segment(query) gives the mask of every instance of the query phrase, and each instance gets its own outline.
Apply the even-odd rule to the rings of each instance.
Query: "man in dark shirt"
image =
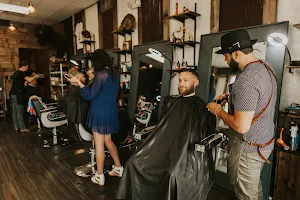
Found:
[[[12,103],[12,114],[14,127],[16,131],[20,130],[20,132],[29,132],[29,131],[25,126],[23,117],[24,111],[25,100],[24,99],[24,95],[25,81],[30,82],[33,80],[38,78],[39,76],[31,72],[31,74],[28,74],[28,63],[24,61],[23,61],[19,63],[19,68],[13,75],[13,79],[12,87],[10,91],[10,95]]]

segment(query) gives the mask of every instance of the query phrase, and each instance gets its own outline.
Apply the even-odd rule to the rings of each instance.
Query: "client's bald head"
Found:
[[[196,88],[196,85],[197,87],[199,83],[198,76],[198,75],[196,71],[183,71],[185,72],[181,72],[179,76],[179,82],[178,86],[179,94],[182,96],[186,96],[194,93]]]

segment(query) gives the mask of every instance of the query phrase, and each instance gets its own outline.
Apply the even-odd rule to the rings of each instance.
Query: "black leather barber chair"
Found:
[[[48,140],[43,140],[43,147],[48,147],[65,145],[69,143],[69,139],[64,138],[58,136],[58,132],[57,127],[63,126],[63,125],[67,124],[66,115],[58,112],[57,107],[51,105],[51,106],[47,105],[42,102],[41,98],[38,97],[34,98],[30,97],[32,98],[30,98],[39,121],[42,125],[43,127],[51,129],[52,134],[52,138]]]

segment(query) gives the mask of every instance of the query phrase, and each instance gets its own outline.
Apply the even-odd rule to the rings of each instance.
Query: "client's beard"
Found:
[[[191,94],[195,92],[195,90],[194,86],[190,86],[189,88],[182,86],[183,87],[178,87],[179,94],[182,96],[186,96]],[[185,90],[181,91],[181,88]]]

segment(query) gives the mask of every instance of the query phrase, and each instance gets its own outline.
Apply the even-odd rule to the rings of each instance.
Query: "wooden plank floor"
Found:
[[[90,200],[114,200],[120,178],[106,176],[106,182],[105,187],[98,186],[92,183],[89,178],[85,178],[77,177],[73,172],[74,167],[83,164],[89,160],[88,150],[91,144],[87,142],[79,142],[62,147],[48,148],[44,148],[40,145],[43,139],[35,132],[23,134],[14,132],[10,121],[0,120],[0,200]],[[212,188],[208,200],[218,199],[219,200],[232,200],[234,198]],[[50,137],[49,133],[43,133],[42,137]]]
[[[92,184],[88,178],[80,178],[73,174],[73,166],[69,165],[67,160],[77,159],[71,146],[76,146],[82,149],[83,145],[78,143],[62,147],[52,148],[43,148],[39,145],[37,133],[30,133],[22,134],[14,132],[12,127],[9,123],[2,121],[0,125],[0,199],[7,200],[64,200],[73,199],[79,200],[98,199],[109,200],[114,199],[113,192],[106,192],[112,196],[110,197],[103,195],[106,187],[107,188],[114,182],[118,185],[118,180],[114,179],[108,180],[105,189],[93,184]],[[80,156],[86,161],[78,161],[78,165],[85,163],[89,158],[87,152]],[[63,155],[63,160],[59,158],[59,153]],[[68,150],[70,155],[67,157]]]

